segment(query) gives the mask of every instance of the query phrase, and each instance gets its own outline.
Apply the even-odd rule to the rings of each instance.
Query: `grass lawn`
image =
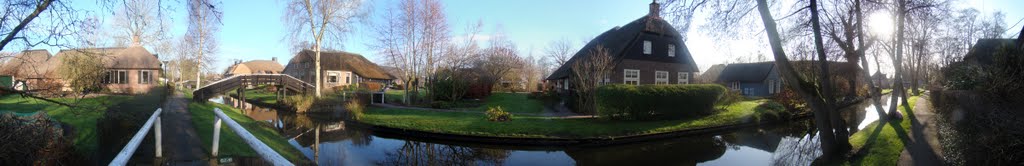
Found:
[[[440,133],[467,135],[502,137],[555,138],[610,138],[637,135],[669,132],[690,129],[739,123],[743,122],[756,112],[754,108],[768,100],[760,100],[742,101],[729,106],[727,111],[704,117],[679,120],[651,121],[611,121],[599,119],[555,119],[532,116],[515,116],[511,122],[493,122],[485,120],[485,115],[477,113],[445,112],[436,112],[370,107],[361,118],[361,122],[377,125],[398,128]]]
[[[36,99],[26,98],[16,95],[8,95],[6,96],[0,96],[0,111],[10,111],[20,113],[30,113],[42,111],[57,121],[64,123],[73,127],[76,134],[72,141],[79,153],[92,153],[96,151],[98,146],[98,138],[96,128],[97,120],[104,116],[105,111],[109,107],[132,98],[128,96],[104,96],[89,98],[78,99],[64,98],[58,98],[53,100],[78,106],[76,108],[72,108]]]
[[[309,162],[302,153],[290,145],[286,139],[281,136],[273,129],[265,125],[270,124],[260,124],[265,122],[256,121],[240,113],[240,111],[229,106],[210,102],[204,104],[194,103],[189,103],[189,109],[192,116],[192,120],[197,132],[202,140],[204,150],[209,151],[212,144],[213,125],[215,117],[212,109],[219,108],[227,115],[233,119],[261,141],[289,160],[300,165],[305,164],[309,164]],[[258,154],[250,147],[236,134],[225,124],[222,124],[219,152],[219,156],[235,156],[258,157]]]
[[[913,110],[907,110],[901,105],[898,110],[905,116],[902,120],[892,120],[887,123],[878,130],[878,121],[872,123],[867,126],[861,131],[854,134],[850,137],[850,143],[859,153],[840,165],[897,165],[901,154],[904,148],[903,139],[907,138],[910,131],[911,124],[910,118],[913,118]],[[919,96],[911,96],[907,102],[913,107],[919,98]],[[895,126],[900,128],[893,128]]]
[[[470,110],[485,112],[489,107],[496,107],[500,106],[506,111],[514,114],[517,113],[540,113],[544,110],[542,103],[538,100],[532,99],[528,99],[526,93],[513,93],[495,92],[485,100],[485,105]]]

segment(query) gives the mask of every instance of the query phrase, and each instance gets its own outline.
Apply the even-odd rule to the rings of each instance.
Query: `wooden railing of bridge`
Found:
[[[278,93],[283,96],[288,91],[302,93],[309,93],[314,91],[314,86],[310,84],[286,74],[241,74],[222,79],[198,88],[193,91],[193,100],[199,102],[203,102],[219,94],[245,87],[249,85],[273,85],[278,86],[279,91]]]

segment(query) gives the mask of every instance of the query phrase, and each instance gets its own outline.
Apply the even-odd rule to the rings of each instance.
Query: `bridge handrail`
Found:
[[[223,121],[227,122],[227,126],[239,136],[265,160],[274,165],[294,165],[271,148],[259,140],[244,128],[232,119],[222,112],[219,108],[215,108],[214,112],[217,118],[214,126],[213,152],[214,156],[216,156],[219,142],[220,126],[221,122]]]
[[[149,131],[151,127],[155,127],[155,143],[156,147],[155,154],[157,158],[162,156],[161,138],[160,115],[163,109],[158,108],[144,124],[143,126],[132,138],[118,154],[109,164],[111,166],[122,166],[127,164],[133,154],[140,144],[142,140],[146,135]]]
[[[221,82],[233,79],[237,77],[244,76],[284,76],[292,79],[297,80],[307,86],[313,87],[312,86],[314,85],[311,84],[296,78],[290,75],[284,74],[240,74],[238,75],[233,75],[227,78],[224,78],[214,82],[207,84],[204,86],[197,88],[193,91],[193,93],[201,89],[206,88],[212,85],[215,85]]]

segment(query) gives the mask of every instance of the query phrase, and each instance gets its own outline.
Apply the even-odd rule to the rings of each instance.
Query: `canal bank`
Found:
[[[807,119],[726,130],[719,130],[664,138],[613,144],[573,145],[538,145],[532,146],[509,144],[497,144],[419,137],[406,134],[383,131],[351,121],[347,121],[339,115],[299,114],[255,106],[243,113],[255,120],[269,122],[294,147],[310,160],[322,165],[369,165],[387,163],[394,164],[427,163],[440,164],[501,164],[520,165],[543,164],[569,165],[576,164],[648,164],[717,165],[763,165],[767,163],[807,165],[819,155],[813,122]],[[867,101],[844,108],[844,117],[853,130],[877,120],[871,116],[876,113]]]

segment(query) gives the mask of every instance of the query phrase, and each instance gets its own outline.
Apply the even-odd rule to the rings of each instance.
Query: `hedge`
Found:
[[[598,115],[604,118],[624,120],[646,120],[669,119],[679,119],[699,116],[708,115],[714,112],[714,104],[727,90],[725,87],[715,84],[658,85],[633,85],[615,84],[598,87],[597,91]]]

